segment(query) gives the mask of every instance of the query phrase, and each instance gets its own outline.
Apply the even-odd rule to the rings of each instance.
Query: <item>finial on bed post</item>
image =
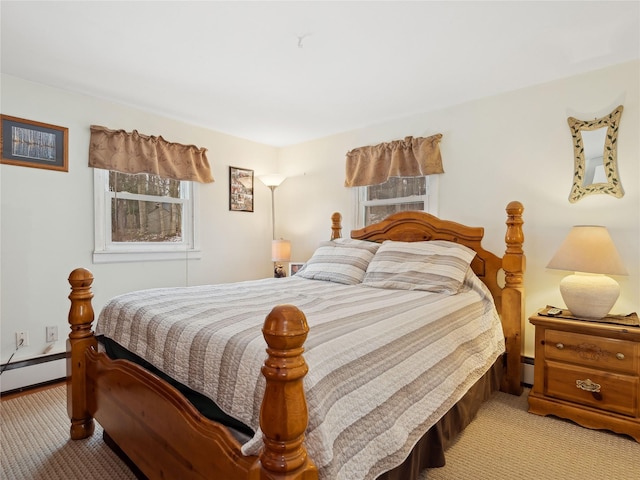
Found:
[[[292,305],[280,305],[275,307],[267,317],[263,327],[263,335],[268,345],[267,351],[268,355],[261,370],[266,379],[266,386],[260,413],[260,424],[263,435],[264,446],[257,461],[251,469],[249,478],[253,480],[318,480],[317,468],[309,458],[303,443],[308,420],[308,414],[303,385],[303,379],[309,369],[302,355],[304,342],[308,332],[306,317],[298,308]]]
[[[91,302],[93,295],[91,288],[94,277],[89,270],[81,268],[73,270],[68,279],[72,290],[69,296],[71,303],[68,319],[71,330],[67,342],[67,409],[71,422],[70,435],[73,440],[89,437],[94,432],[94,421],[88,410],[88,391],[85,353],[88,347],[96,345],[95,337],[91,328],[95,316]]]
[[[331,240],[334,240],[338,238],[341,238],[341,221],[342,217],[340,213],[337,212],[333,213],[333,214],[331,218],[332,222],[332,226],[331,228],[332,232],[331,236]]]
[[[503,376],[501,389],[506,392],[517,395],[521,394],[523,390],[521,385],[522,367],[521,359],[523,352],[524,308],[524,288],[523,279],[526,263],[523,249],[524,237],[522,226],[524,222],[522,216],[524,209],[523,205],[517,201],[512,201],[506,206],[507,218],[507,229],[505,240],[507,246],[503,261],[503,268],[505,272],[505,285],[502,296],[502,304],[503,326],[507,348],[506,374]]]

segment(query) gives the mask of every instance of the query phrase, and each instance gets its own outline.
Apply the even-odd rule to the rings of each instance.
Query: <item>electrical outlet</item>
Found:
[[[29,338],[28,331],[20,331],[16,332],[16,347],[19,348],[25,347],[29,345]]]
[[[58,327],[56,326],[49,326],[47,327],[46,328],[46,342],[54,342],[58,340]]]

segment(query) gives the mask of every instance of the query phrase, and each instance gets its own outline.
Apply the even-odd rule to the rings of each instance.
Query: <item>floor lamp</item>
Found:
[[[291,255],[291,246],[290,241],[281,239],[276,240],[275,231],[275,209],[274,194],[275,190],[286,178],[285,176],[277,174],[270,174],[257,177],[271,190],[271,196],[272,236],[272,246],[271,250],[272,254],[272,260],[274,263],[274,277],[279,278],[287,276],[285,270],[281,262],[286,262],[290,261]]]

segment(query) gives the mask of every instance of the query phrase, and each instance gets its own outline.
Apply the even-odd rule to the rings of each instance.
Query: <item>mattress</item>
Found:
[[[96,332],[113,340],[168,375],[214,401],[227,414],[249,426],[256,433],[243,447],[244,454],[258,454],[262,441],[258,421],[265,381],[259,371],[266,355],[261,329],[265,317],[274,305],[285,303],[296,305],[305,313],[311,330],[304,348],[309,371],[304,381],[309,413],[306,447],[319,469],[321,479],[365,479],[374,478],[402,463],[417,442],[469,389],[491,366],[505,348],[499,319],[486,287],[474,275],[468,275],[464,289],[456,295],[385,289],[297,278],[271,279],[222,285],[147,290],[122,295],[111,300],[100,314]]]

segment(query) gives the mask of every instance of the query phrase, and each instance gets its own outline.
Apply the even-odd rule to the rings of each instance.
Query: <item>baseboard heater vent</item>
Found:
[[[39,356],[34,358],[16,361],[0,367],[5,370],[0,378],[0,391],[3,395],[50,383],[59,381],[66,378],[66,352],[55,353],[55,354]]]
[[[7,365],[6,369],[1,378],[1,390],[2,394],[14,393],[25,389],[59,381],[66,378],[66,352],[56,353],[57,354],[48,355],[20,361]],[[522,385],[530,388],[533,384],[534,359],[530,357],[522,357],[523,369]]]
[[[528,357],[522,357],[523,369],[523,375],[522,384],[530,389],[533,385],[534,373],[534,358]]]

